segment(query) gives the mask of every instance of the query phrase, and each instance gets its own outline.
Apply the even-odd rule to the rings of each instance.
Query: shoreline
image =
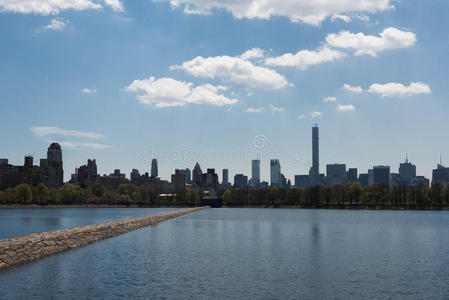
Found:
[[[427,206],[429,207],[410,205],[405,207],[401,206],[381,205],[334,205],[312,206],[296,205],[264,206],[235,206],[223,205],[222,208],[256,208],[279,209],[307,209],[311,210],[316,209],[350,210],[381,210],[404,211],[449,211],[449,206]],[[69,208],[194,208],[200,206],[194,206],[172,205],[161,206],[117,205],[110,205],[102,204],[98,205],[94,204],[82,205],[42,205],[32,204],[26,205],[16,204],[12,205],[4,204],[0,204],[0,209],[46,209]]]

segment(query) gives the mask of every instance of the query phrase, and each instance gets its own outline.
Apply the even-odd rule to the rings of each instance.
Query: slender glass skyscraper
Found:
[[[312,127],[312,166],[309,172],[309,182],[311,186],[319,185],[320,184],[319,179],[319,129],[318,125],[316,125]]]
[[[258,186],[260,183],[260,160],[256,159],[258,160],[252,160],[252,175],[251,182],[253,186]]]
[[[157,159],[153,159],[151,165],[151,177],[156,178],[158,177],[158,164]]]

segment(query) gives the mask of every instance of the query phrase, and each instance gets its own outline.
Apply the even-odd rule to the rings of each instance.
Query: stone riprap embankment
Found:
[[[128,219],[78,227],[53,231],[32,234],[0,240],[0,271],[17,264],[21,264],[69,249],[89,244],[101,240],[122,234],[144,227],[157,224],[161,222],[187,214],[198,211],[208,207],[193,208]]]

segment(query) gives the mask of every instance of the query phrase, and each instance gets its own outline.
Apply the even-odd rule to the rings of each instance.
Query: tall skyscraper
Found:
[[[270,162],[270,177],[271,185],[274,186],[280,186],[281,184],[281,168],[280,164],[279,159],[271,159]]]
[[[199,185],[201,185],[203,182],[202,175],[202,171],[200,166],[198,162],[197,162],[193,169],[192,176],[193,182]]]
[[[151,177],[153,178],[157,178],[158,176],[158,164],[157,159],[153,159],[151,165]]]
[[[251,184],[254,186],[258,186],[260,183],[260,160],[256,159],[258,160],[252,160],[252,171]]]
[[[400,163],[399,170],[400,183],[406,186],[412,185],[411,184],[412,178],[416,177],[416,166],[411,163],[408,161],[408,157],[406,157],[406,159],[405,163]]]
[[[349,168],[347,172],[346,180],[350,183],[357,182],[358,175],[358,171],[357,168]]]
[[[389,186],[390,184],[390,167],[388,166],[374,166],[373,169],[373,179],[374,183],[385,185],[385,186]]]
[[[222,172],[222,184],[224,185],[228,185],[229,183],[229,170],[227,169],[223,169]]]
[[[192,173],[190,169],[188,168],[185,169],[186,183],[190,183],[191,181],[191,173]]]
[[[245,188],[247,187],[248,177],[242,174],[236,174],[234,177],[234,186],[238,188]]]
[[[311,186],[318,185],[320,184],[319,175],[319,129],[318,125],[316,125],[312,127],[312,166],[309,172],[309,183]]]
[[[63,168],[62,153],[61,146],[57,143],[52,143],[49,147],[47,153],[47,165],[46,176],[47,181],[46,183],[49,188],[57,188],[63,185]]]

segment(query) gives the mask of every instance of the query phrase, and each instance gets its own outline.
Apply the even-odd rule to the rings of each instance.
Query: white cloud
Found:
[[[50,24],[47,25],[43,27],[43,29],[48,30],[61,30],[65,28],[66,26],[66,22],[64,19],[58,18],[56,18],[51,20]]]
[[[367,54],[373,56],[377,56],[378,52],[380,52],[389,49],[407,48],[415,44],[416,40],[416,35],[412,32],[402,31],[393,27],[389,27],[382,31],[379,36],[370,35],[366,35],[363,33],[352,33],[348,31],[342,31],[337,34],[329,34],[326,38],[326,42],[331,46],[339,48],[351,49],[355,49],[355,55]]]
[[[338,104],[337,109],[338,112],[350,112],[355,111],[355,107],[354,106],[350,104],[346,105]]]
[[[314,111],[310,113],[310,117],[313,118],[318,118],[323,116],[323,113],[318,111]]]
[[[336,102],[337,98],[336,100],[336,97],[327,97],[323,99],[323,102]]]
[[[352,21],[351,17],[350,17],[346,15],[336,14],[331,17],[331,19],[332,21],[341,20],[347,23],[350,23]]]
[[[282,107],[278,107],[271,104],[269,106],[270,109],[273,113],[278,112],[283,112],[285,109]]]
[[[102,3],[106,6],[111,8],[115,11],[123,11],[124,9],[122,3],[118,0],[43,0],[0,0],[0,11],[27,14],[56,15],[65,10],[75,10],[79,11],[97,9],[102,9],[103,7]]]
[[[58,127],[50,126],[35,126],[31,128],[31,130],[35,136],[40,136],[40,137],[53,135],[62,136],[68,136],[81,138],[94,139],[103,139],[104,135],[96,133],[80,131],[76,130],[69,130]]]
[[[124,7],[120,0],[102,0],[106,5],[110,7],[115,11],[124,11]]]
[[[124,90],[132,92],[144,92],[143,94],[137,95],[138,100],[143,104],[154,105],[157,107],[166,107],[183,106],[187,104],[199,104],[220,106],[236,104],[239,100],[235,99],[231,99],[219,93],[219,92],[228,89],[223,86],[214,86],[210,84],[205,84],[194,87],[193,83],[178,81],[171,78],[163,78],[157,79],[154,77],[149,77],[151,78],[140,80],[135,80],[128,86]]]
[[[374,13],[393,8],[390,0],[323,0],[319,1],[301,0],[153,0],[156,2],[169,2],[173,8],[183,8],[185,13],[190,14],[197,14],[210,15],[215,10],[225,10],[231,12],[234,17],[239,19],[244,18],[253,18],[268,19],[274,16],[280,16],[287,17],[294,22],[302,22],[313,25],[318,25],[325,19],[333,15],[352,13]]]
[[[306,115],[304,114],[300,114],[298,117],[298,119],[305,119],[306,117]]]
[[[354,93],[362,93],[363,91],[363,89],[359,86],[352,86],[348,84],[344,84],[343,87],[343,89]]]
[[[262,107],[257,108],[249,107],[246,110],[245,108],[245,112],[252,113],[257,113],[262,112],[264,108]]]
[[[255,58],[260,58],[264,57],[265,53],[265,51],[259,48],[253,48],[249,50],[248,50],[245,52],[240,56],[243,60],[247,60]]]
[[[420,94],[430,94],[431,90],[429,86],[421,82],[412,82],[409,86],[405,86],[400,83],[391,83],[381,84],[375,83],[370,86],[368,90],[369,93],[379,94],[383,97],[399,97],[410,96]]]
[[[322,63],[340,59],[346,56],[345,54],[339,51],[325,47],[316,51],[306,50],[301,50],[295,54],[289,53],[284,54],[278,57],[270,57],[265,60],[265,65],[276,66],[284,66],[295,67],[301,70],[306,70],[309,66]]]
[[[171,66],[170,69],[173,70],[180,69],[196,77],[200,76],[214,79],[217,78],[226,82],[230,82],[243,85],[246,85],[257,88],[274,89],[280,89],[290,85],[283,75],[280,74],[274,70],[264,67],[254,65],[252,62],[241,57],[220,56],[204,58],[199,56],[192,60],[184,62],[180,65]],[[241,55],[250,58],[255,57],[255,52],[248,53],[248,51]]]
[[[96,89],[85,88],[81,90],[83,91],[82,92],[86,94],[94,94],[96,93]]]
[[[57,142],[62,146],[60,147],[69,149],[82,148],[89,148],[99,150],[110,148],[110,146],[108,145],[103,144],[99,143],[77,142],[71,141],[50,141],[53,142]]]

